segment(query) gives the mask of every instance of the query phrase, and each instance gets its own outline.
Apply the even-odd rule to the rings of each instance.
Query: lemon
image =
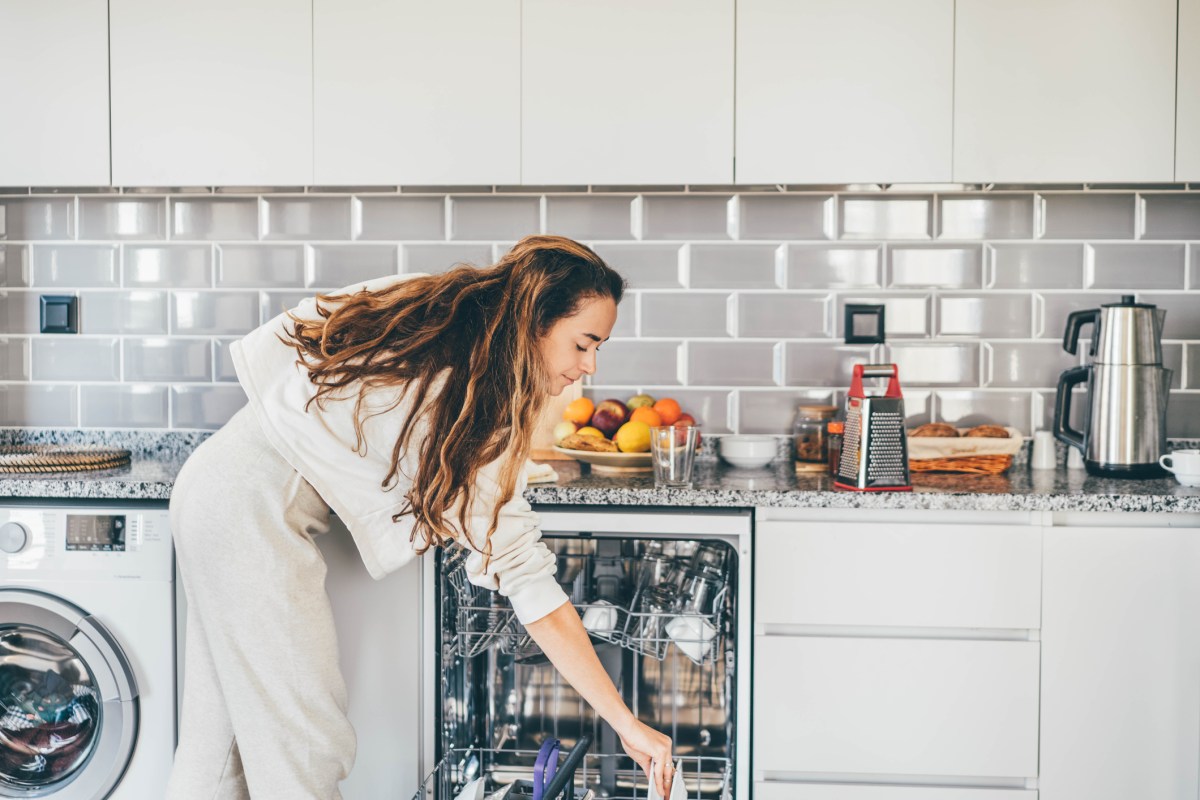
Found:
[[[636,420],[625,423],[619,428],[614,437],[614,441],[617,445],[620,451],[628,453],[645,452],[650,451],[651,433],[650,426],[644,422]]]
[[[589,426],[585,426],[574,432],[578,435],[585,436],[593,436],[601,438],[606,438],[602,432],[596,428]]]

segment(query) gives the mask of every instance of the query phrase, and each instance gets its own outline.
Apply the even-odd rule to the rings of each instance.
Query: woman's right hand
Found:
[[[618,734],[624,749],[646,774],[648,779],[656,786],[660,797],[669,799],[674,772],[674,767],[672,755],[672,742],[670,738],[635,719],[629,729]]]

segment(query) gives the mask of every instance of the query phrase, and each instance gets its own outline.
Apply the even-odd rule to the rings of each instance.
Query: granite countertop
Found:
[[[1172,478],[1139,481],[1095,478],[1080,470],[1032,470],[1020,463],[1001,475],[915,474],[913,492],[859,493],[833,490],[828,475],[797,474],[789,461],[761,470],[733,470],[716,461],[698,462],[692,489],[655,489],[652,476],[601,477],[572,460],[552,463],[561,476],[557,484],[534,484],[524,494],[531,503],[624,506],[844,508],[910,509],[1180,512],[1200,513],[1200,488],[1182,487]],[[203,433],[113,432],[100,435],[93,432],[86,442],[128,447],[133,459],[128,467],[81,473],[51,473],[36,475],[0,475],[0,498],[169,500],[175,477],[190,453],[207,435]],[[40,441],[62,443],[81,443],[82,432],[39,432],[36,437],[13,429],[0,433],[0,443]]]

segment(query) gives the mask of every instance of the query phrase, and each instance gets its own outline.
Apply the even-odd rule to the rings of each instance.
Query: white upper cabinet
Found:
[[[516,184],[520,182],[520,0],[390,0],[314,0],[314,172],[317,185],[475,185]]]
[[[958,0],[956,18],[954,141],[954,180],[960,182],[1095,182],[1170,181],[1174,176],[1176,37],[1176,0]]]
[[[1176,152],[1176,181],[1200,181],[1200,0],[1180,0],[1179,11],[1179,35],[1178,74]]]
[[[110,0],[113,184],[122,186],[261,185],[286,186],[313,183],[312,114],[312,10],[310,0],[259,0],[253,3],[219,0],[197,3],[164,3],[159,0]]]
[[[109,184],[108,48],[106,0],[15,1],[0,2],[0,72],[7,76],[0,134],[0,186],[101,186]]]
[[[1200,529],[1052,528],[1045,533],[1040,776],[1039,800],[1125,800],[1129,798],[1196,798],[1200,765],[1200,580]]]
[[[522,183],[527,184],[730,184],[733,176],[734,2],[723,0],[524,0],[522,28]]]
[[[954,1],[946,0],[739,0],[737,11],[737,96],[736,181],[745,183],[945,182],[951,179],[954,43]]]

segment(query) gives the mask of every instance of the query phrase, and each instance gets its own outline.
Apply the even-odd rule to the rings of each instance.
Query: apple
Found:
[[[697,426],[695,419],[689,414],[683,413],[673,425],[677,427]]]
[[[553,438],[556,444],[559,444],[564,438],[577,432],[577,427],[575,423],[570,421],[563,421],[554,426],[553,433]]]
[[[629,411],[625,404],[618,400],[608,399],[598,404],[591,419],[591,425],[601,431],[606,437],[611,438],[615,433],[628,419]]]
[[[638,408],[652,406],[656,402],[654,398],[647,394],[638,394],[628,400],[627,404],[627,408],[632,411]]]

